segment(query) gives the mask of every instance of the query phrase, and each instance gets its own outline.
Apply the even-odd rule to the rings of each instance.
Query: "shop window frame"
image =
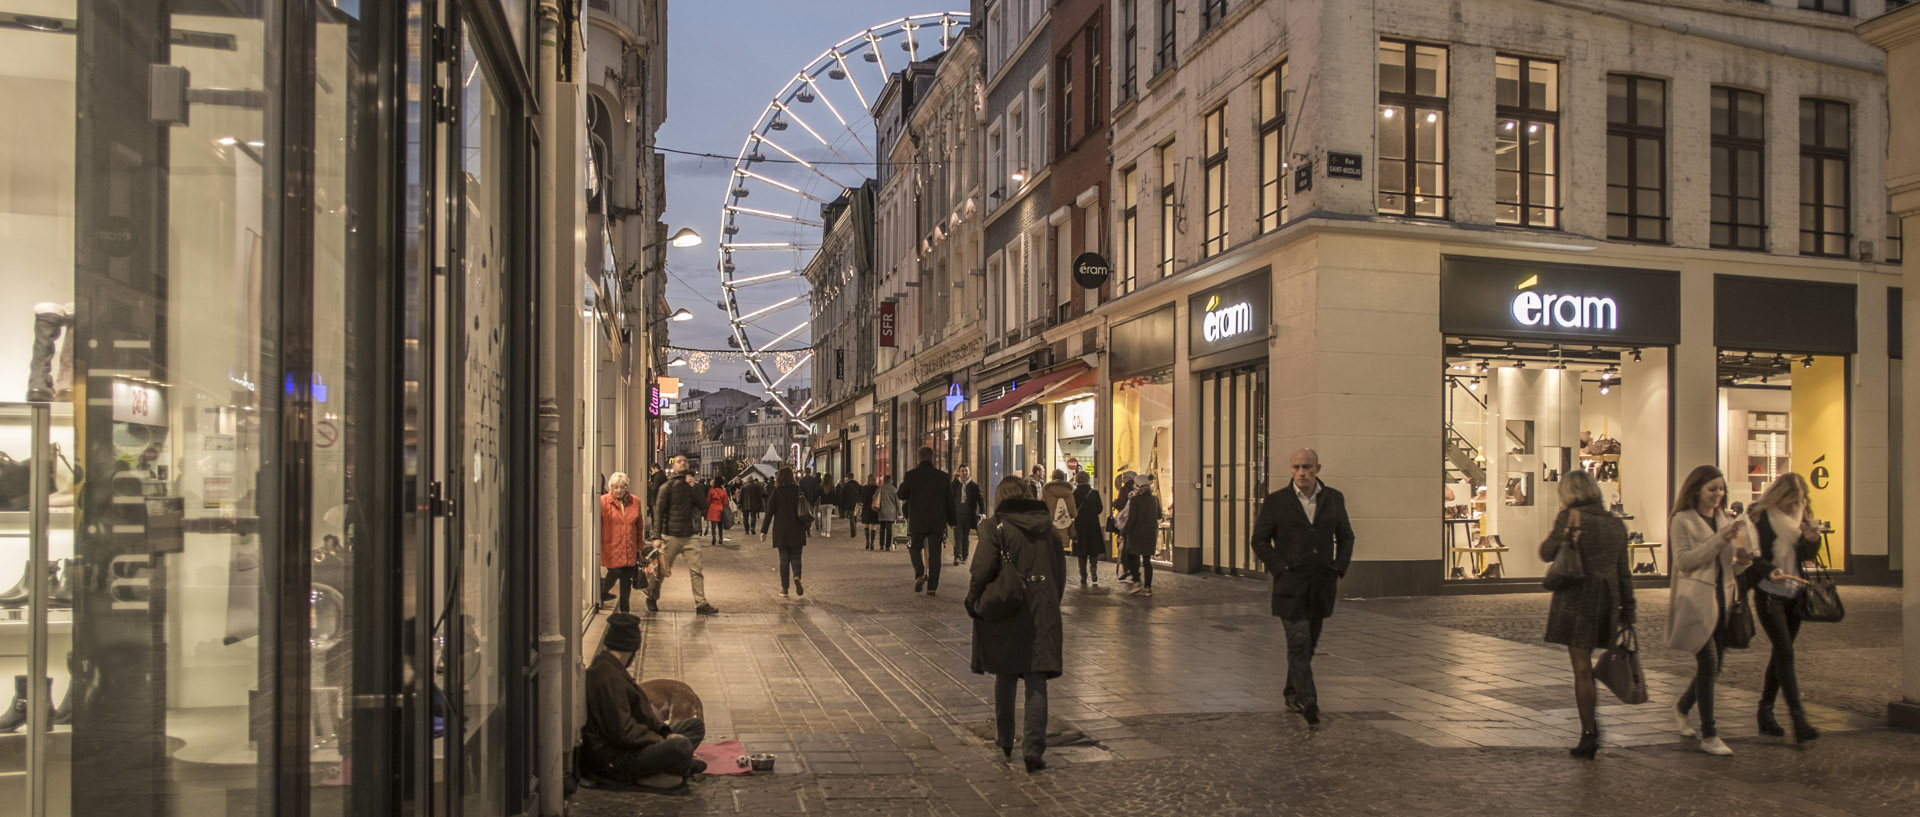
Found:
[[[1115,293],[1116,297],[1131,293],[1138,288],[1137,272],[1138,254],[1138,165],[1131,165],[1121,171],[1121,211],[1119,245],[1117,249],[1119,273],[1116,277]]]
[[[1176,239],[1179,208],[1177,172],[1178,164],[1175,154],[1177,142],[1170,140],[1156,149],[1161,169],[1160,204],[1160,256],[1157,279],[1164,279],[1174,274],[1176,261]]]
[[[1284,58],[1280,63],[1259,76],[1255,82],[1256,112],[1259,141],[1256,155],[1260,213],[1258,227],[1261,234],[1276,230],[1288,221],[1289,193],[1286,175],[1290,164],[1284,139],[1287,118],[1286,101],[1286,87],[1289,76],[1288,62]]]

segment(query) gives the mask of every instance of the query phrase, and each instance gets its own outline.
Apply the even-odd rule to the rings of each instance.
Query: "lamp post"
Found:
[[[693,319],[692,313],[682,307],[660,318],[646,319],[654,305],[644,285],[649,275],[665,268],[666,260],[663,247],[686,248],[697,246],[702,242],[701,236],[691,228],[682,228],[668,238],[645,245],[639,255],[644,261],[652,251],[662,250],[658,261],[638,271],[631,283],[638,295],[643,322],[633,341],[638,344],[638,354],[633,357],[641,361],[638,381],[640,394],[638,421],[629,423],[629,428],[637,427],[638,473],[643,476],[648,473],[657,453],[652,413],[655,384],[655,353],[654,330],[666,322],[684,322]],[[642,505],[650,508],[652,497],[645,497]]]

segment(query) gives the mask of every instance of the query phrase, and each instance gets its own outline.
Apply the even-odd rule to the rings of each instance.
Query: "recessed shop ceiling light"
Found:
[[[1488,372],[1490,368],[1490,361],[1486,360],[1482,360],[1479,365],[1478,369],[1479,373],[1484,374]]]
[[[1518,369],[1522,369],[1526,368],[1526,362],[1523,360],[1518,360],[1513,364],[1513,368]]]
[[[1632,358],[1633,362],[1641,362],[1642,360],[1641,348],[1635,348],[1631,350]]]
[[[1611,385],[1603,381],[1599,389],[1599,393],[1603,395],[1610,394]]]
[[[1808,368],[1810,369],[1814,362],[1813,355],[1809,355],[1802,360],[1803,368]]]

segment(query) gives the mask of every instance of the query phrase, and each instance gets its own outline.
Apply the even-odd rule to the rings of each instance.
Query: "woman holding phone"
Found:
[[[1779,737],[1785,733],[1772,714],[1777,695],[1785,695],[1797,743],[1819,738],[1819,731],[1806,720],[1794,661],[1794,644],[1801,622],[1795,603],[1806,587],[1802,565],[1817,558],[1821,542],[1820,526],[1810,509],[1810,490],[1804,476],[1790,472],[1779,477],[1749,509],[1743,523],[1751,529],[1752,564],[1745,573],[1754,590],[1754,605],[1759,624],[1773,645],[1757,713],[1759,732]]]
[[[1700,465],[1689,474],[1676,497],[1669,530],[1675,569],[1670,591],[1668,646],[1696,656],[1696,675],[1673,709],[1676,726],[1683,736],[1695,736],[1687,713],[1698,704],[1700,747],[1709,754],[1728,757],[1733,753],[1717,735],[1714,707],[1714,685],[1725,655],[1727,614],[1739,603],[1738,575],[1751,563],[1751,555],[1743,545],[1748,541],[1746,526],[1735,522],[1727,511],[1727,484],[1722,473],[1711,465]]]

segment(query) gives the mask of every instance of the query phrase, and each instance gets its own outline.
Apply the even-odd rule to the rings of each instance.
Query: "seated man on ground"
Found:
[[[601,649],[586,672],[585,684],[587,720],[582,730],[582,760],[584,773],[609,782],[658,789],[674,789],[685,783],[688,776],[704,771],[705,764],[694,757],[694,742],[685,735],[674,732],[657,715],[646,694],[628,672],[640,645],[639,618],[618,612],[608,618]]]

